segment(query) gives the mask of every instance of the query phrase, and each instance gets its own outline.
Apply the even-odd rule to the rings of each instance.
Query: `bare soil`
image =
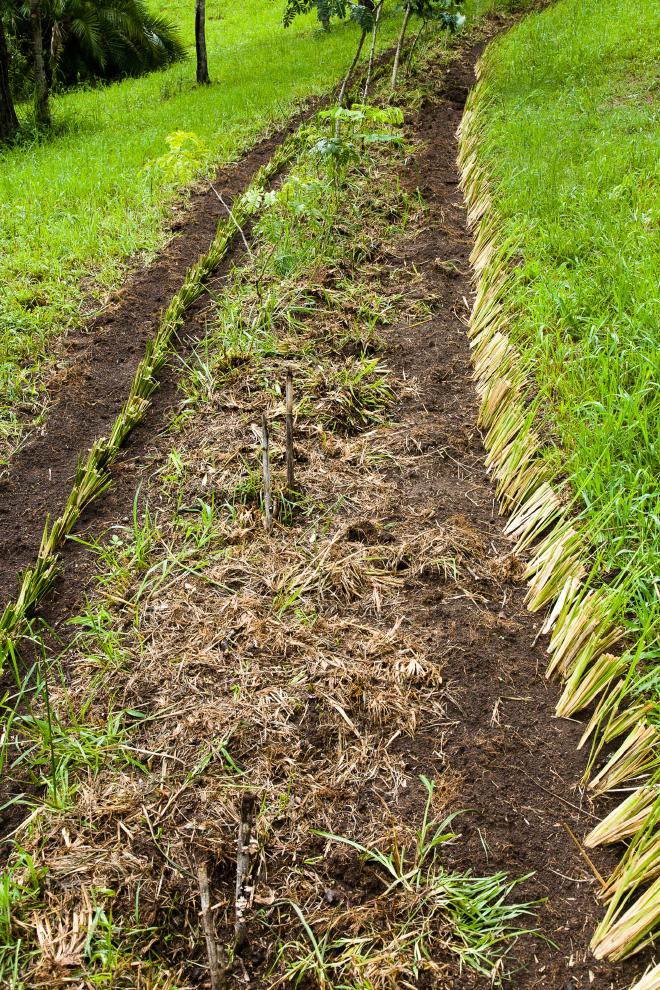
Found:
[[[463,47],[460,58],[439,70],[445,81],[406,125],[425,150],[410,164],[405,180],[411,190],[419,188],[429,208],[424,224],[393,258],[384,253],[378,260],[408,271],[415,292],[432,305],[432,320],[414,328],[403,322],[383,329],[385,359],[402,380],[416,380],[419,389],[404,393],[395,415],[408,441],[406,467],[382,470],[387,493],[374,516],[372,505],[348,502],[341,520],[352,542],[368,546],[399,525],[444,526],[464,532],[466,546],[476,547],[478,562],[465,568],[455,583],[428,576],[402,583],[393,618],[442,669],[445,718],[420,718],[414,735],[400,734],[388,747],[411,781],[421,774],[444,784],[452,809],[467,809],[460,821],[461,841],[447,849],[448,865],[480,873],[534,874],[519,891],[525,899],[546,898],[537,918],[545,939],[523,939],[517,948],[512,986],[519,990],[622,990],[643,967],[638,961],[615,968],[593,960],[587,943],[603,910],[596,900],[598,882],[576,845],[604,808],[593,809],[579,785],[586,757],[576,749],[582,725],[553,717],[559,689],[544,679],[546,660],[539,619],[525,611],[520,562],[512,555],[486,471],[465,329],[471,296],[470,244],[456,166],[456,130],[484,41]],[[55,513],[64,502],[79,453],[110,428],[160,311],[179,286],[186,268],[209,246],[222,208],[213,194],[198,193],[168,248],[153,266],[132,279],[115,302],[93,325],[70,340],[71,363],[59,384],[55,404],[43,430],[17,458],[2,491],[0,551],[6,564],[0,575],[1,601],[12,596],[16,574],[34,557],[46,512]],[[135,492],[169,442],[156,435],[176,397],[176,374],[169,373],[145,423],[132,435],[108,495],[87,514],[83,530],[96,533],[128,517]],[[73,613],[91,582],[95,562],[73,543],[65,550],[63,575],[43,615],[55,626]],[[366,904],[374,892],[374,875],[352,858],[329,861],[328,888],[350,905]],[[223,172],[216,184],[229,201],[273,151],[280,135],[261,143],[242,163]],[[263,985],[268,957],[262,930],[254,923],[245,963],[254,985]],[[390,803],[388,814],[418,823],[423,806],[423,789],[412,785]],[[187,318],[184,338],[189,344],[203,333],[209,299],[200,301]],[[382,799],[375,784],[367,781],[351,810],[353,823]],[[450,967],[439,986],[452,990],[485,986],[485,982]],[[604,877],[617,862],[613,852],[599,851],[592,858]],[[327,745],[310,727],[306,731],[309,748]],[[390,739],[397,726],[383,725],[383,739]],[[216,677],[227,679],[220,660]]]

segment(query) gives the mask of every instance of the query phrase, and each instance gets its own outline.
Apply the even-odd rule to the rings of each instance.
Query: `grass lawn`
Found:
[[[43,364],[51,349],[53,337],[80,320],[84,303],[96,303],[120,280],[126,259],[141,251],[146,257],[162,243],[164,221],[182,178],[148,166],[167,152],[166,136],[178,130],[195,132],[203,145],[200,157],[208,163],[223,163],[240,155],[267,127],[288,117],[304,98],[327,90],[345,72],[358,37],[354,23],[334,25],[329,33],[320,31],[315,15],[299,19],[286,31],[281,25],[283,2],[255,0],[247,8],[232,8],[213,0],[207,4],[207,33],[212,86],[198,89],[194,83],[194,57],[165,71],[106,87],[69,92],[52,100],[56,135],[0,153],[0,465],[19,437],[15,408],[41,402]],[[158,8],[171,16],[191,45],[194,37],[194,3],[170,0]],[[399,14],[383,18],[380,47],[390,46],[398,30]]]
[[[510,331],[530,375],[550,445],[547,455],[569,481],[578,508],[585,516],[600,575],[624,585],[620,609],[644,648],[646,659],[653,659],[660,598],[660,318],[657,285],[660,257],[657,229],[658,133],[654,92],[660,12],[656,6],[630,0],[564,0],[521,24],[489,48],[486,63],[481,159],[492,179],[498,212],[518,266],[509,305],[512,316]]]

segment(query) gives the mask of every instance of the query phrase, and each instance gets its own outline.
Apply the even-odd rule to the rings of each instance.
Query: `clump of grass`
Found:
[[[405,543],[350,542],[350,529],[339,529],[335,535],[314,542],[315,553],[306,562],[299,561],[277,579],[276,611],[281,615],[295,604],[303,603],[310,596],[329,605],[335,602],[348,603],[370,593],[375,599],[387,588],[395,588],[408,579],[438,573],[446,580],[455,580],[459,572],[459,565],[466,551],[463,535],[458,531],[448,527],[432,529]]]
[[[508,899],[516,886],[527,878],[511,881],[502,873],[484,877],[448,871],[442,864],[443,847],[460,838],[451,828],[456,813],[441,821],[431,814],[435,782],[420,778],[427,793],[423,819],[411,847],[401,844],[394,835],[388,848],[368,847],[351,838],[319,832],[329,843],[341,843],[356,851],[364,861],[374,867],[383,891],[365,904],[311,925],[297,904],[292,905],[301,927],[301,937],[284,943],[279,951],[285,970],[272,984],[273,988],[289,981],[299,983],[306,978],[321,989],[342,986],[387,990],[404,985],[415,985],[425,973],[440,979],[444,968],[434,960],[440,948],[459,957],[461,964],[499,984],[503,975],[503,958],[522,934],[530,934],[516,923],[532,913],[532,903],[513,903]]]
[[[329,430],[350,433],[384,422],[388,411],[396,398],[389,369],[377,358],[358,357],[347,359],[342,365],[319,369],[310,386],[314,401],[314,412]]]

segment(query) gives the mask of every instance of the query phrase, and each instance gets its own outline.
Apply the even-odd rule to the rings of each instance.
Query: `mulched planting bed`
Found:
[[[66,808],[33,816],[28,844],[48,872],[37,913],[23,919],[27,939],[40,946],[30,985],[90,985],[78,972],[87,950],[81,933],[105,896],[123,932],[131,915],[141,932],[122,935],[125,959],[112,986],[206,986],[207,953],[199,915],[199,868],[207,872],[213,923],[220,943],[232,942],[237,831],[246,792],[256,799],[246,940],[235,961],[222,960],[227,985],[268,986],[311,947],[298,910],[317,935],[366,940],[377,962],[362,971],[378,986],[486,987],[491,981],[460,966],[454,930],[442,912],[419,915],[432,963],[415,976],[401,956],[401,934],[420,897],[389,894],[382,872],[334,834],[380,850],[413,849],[427,807],[437,821],[461,811],[446,829],[459,835],[426,863],[436,881],[442,871],[527,878],[512,890],[509,901],[544,901],[513,924],[540,929],[515,941],[502,967],[516,988],[615,988],[629,982],[643,968],[634,961],[615,969],[592,959],[587,944],[600,914],[597,880],[577,845],[596,817],[579,784],[585,758],[576,749],[582,726],[553,716],[558,690],[544,679],[545,655],[539,620],[525,611],[521,561],[512,554],[484,464],[465,326],[471,299],[469,243],[456,166],[456,130],[483,40],[433,64],[405,124],[414,150],[377,164],[364,230],[335,228],[354,248],[314,268],[305,284],[282,289],[280,333],[257,353],[215,346],[215,366],[188,361],[187,398],[181,405],[173,379],[130,442],[109,494],[86,522],[86,537],[118,524],[100,562],[81,545],[68,548],[56,597],[43,613],[68,638],[65,620],[83,608],[83,588],[95,597],[84,613],[89,634],[63,655],[67,704],[77,711],[87,698],[86,724],[104,725],[109,708],[133,715],[107,746],[112,756],[99,772],[89,767]],[[97,388],[107,380],[110,398],[97,409],[62,399],[50,423],[69,423],[53,462],[61,492],[94,421],[105,430],[122,394],[111,360],[120,329],[129,345],[137,304],[154,317],[167,298],[168,257],[108,315],[99,339]],[[37,490],[50,464],[38,444],[21,455],[14,492],[34,491],[21,523],[19,507],[10,510],[16,529],[6,536],[27,564],[51,492]],[[251,427],[269,415],[278,517],[271,535],[264,532],[259,496],[259,445]],[[223,317],[237,278],[227,266],[187,320],[186,337],[198,340]],[[298,497],[283,495],[284,413],[283,382],[294,367]],[[617,858],[599,849],[593,863],[605,877]],[[132,501],[141,482],[139,525],[130,533]],[[149,953],[157,955],[160,983],[150,983]],[[90,643],[106,643],[105,661],[90,653]],[[398,167],[403,186],[387,200]],[[284,310],[297,291],[305,308]],[[92,574],[100,565],[106,583],[98,588]],[[53,706],[61,713],[65,696],[54,691]],[[18,823],[12,808],[4,832]],[[316,986],[308,970],[301,986]],[[263,305],[263,286],[252,304]]]

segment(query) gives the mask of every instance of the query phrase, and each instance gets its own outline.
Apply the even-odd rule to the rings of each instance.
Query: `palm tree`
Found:
[[[163,67],[186,56],[185,47],[169,19],[151,13],[145,0],[48,0],[47,15],[47,34],[50,44],[50,66],[52,79],[66,83],[92,78],[107,79],[138,74]]]

